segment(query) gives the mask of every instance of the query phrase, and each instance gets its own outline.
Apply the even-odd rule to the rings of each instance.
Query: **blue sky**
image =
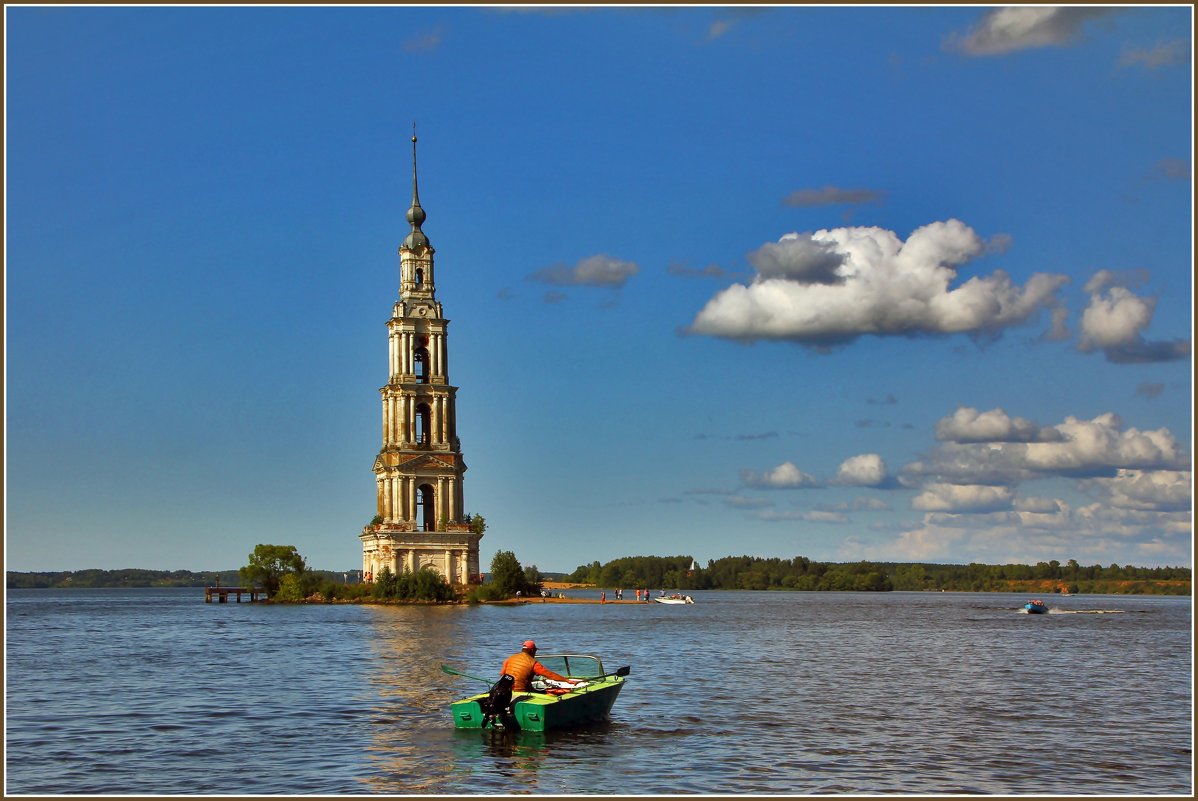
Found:
[[[359,530],[375,513],[373,461],[380,445],[386,338],[409,199],[412,122],[418,124],[420,193],[446,315],[466,476],[466,509],[487,517],[483,565],[500,549],[550,572],[629,555],[806,556],[818,560],[1192,565],[1192,8],[428,8],[74,8],[6,6],[5,541],[8,570],[144,568],[210,570],[241,566],[256,543],[294,544],[315,568],[342,570],[360,565]]]

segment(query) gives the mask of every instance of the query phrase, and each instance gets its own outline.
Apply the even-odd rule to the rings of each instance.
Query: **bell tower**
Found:
[[[388,321],[388,383],[380,389],[382,404],[382,447],[373,465],[377,489],[377,514],[360,535],[363,547],[363,570],[370,581],[387,565],[395,574],[431,566],[456,585],[479,581],[479,541],[482,535],[473,532],[464,512],[463,476],[466,469],[456,428],[456,387],[449,385],[447,331],[449,323],[436,296],[434,250],[422,229],[426,216],[418,197],[416,150],[417,138],[413,129],[413,196],[406,217],[411,229],[399,247],[400,277],[399,295]]]

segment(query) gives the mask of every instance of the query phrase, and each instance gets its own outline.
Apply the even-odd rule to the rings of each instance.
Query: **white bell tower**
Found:
[[[382,447],[373,465],[377,487],[377,516],[359,535],[363,545],[363,572],[372,580],[385,565],[395,574],[431,566],[456,585],[479,581],[479,541],[482,535],[474,533],[465,517],[463,491],[464,462],[456,427],[456,387],[449,384],[447,328],[449,324],[435,295],[434,250],[421,227],[427,217],[419,202],[416,168],[416,137],[413,131],[413,198],[406,217],[411,229],[399,247],[400,287],[388,325],[388,383],[380,389],[382,400]]]

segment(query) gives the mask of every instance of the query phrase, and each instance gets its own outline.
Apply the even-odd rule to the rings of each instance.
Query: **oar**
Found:
[[[495,683],[494,681],[471,675],[457,670],[445,664],[441,664],[441,670],[446,674],[468,678],[485,683],[489,686]]]

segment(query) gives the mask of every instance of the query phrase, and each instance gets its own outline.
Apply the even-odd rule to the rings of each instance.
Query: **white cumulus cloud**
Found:
[[[912,508],[932,512],[991,512],[1011,509],[1014,495],[1011,487],[999,486],[945,484],[929,484],[923,492],[912,500]]]
[[[1152,471],[1123,469],[1118,471],[1115,477],[1094,479],[1087,483],[1110,506],[1125,509],[1153,511],[1188,511],[1192,509],[1192,493],[1193,483],[1191,471]]]
[[[1110,13],[1111,9],[1078,7],[1016,6],[994,9],[986,12],[976,26],[964,34],[952,34],[945,42],[945,48],[974,56],[997,55],[1028,48],[1065,45],[1077,39],[1083,23],[1090,19]]]
[[[848,342],[863,335],[906,336],[963,334],[992,336],[1013,325],[1024,323],[1042,310],[1059,306],[1057,292],[1068,277],[1037,272],[1021,288],[1003,271],[973,277],[954,287],[958,267],[986,251],[986,244],[970,227],[955,219],[919,227],[903,242],[894,232],[875,227],[850,227],[787,235],[748,256],[758,273],[748,285],[736,283],[715,295],[696,316],[689,331],[742,341],[787,340],[818,347]]]
[[[959,484],[1012,484],[1022,481],[1052,476],[1078,477],[1112,477],[1118,469],[1170,470],[1189,469],[1189,456],[1167,429],[1144,431],[1134,428],[1125,429],[1118,415],[1107,413],[1089,420],[1067,417],[1063,423],[1041,429],[1035,442],[1010,441],[1006,439],[950,441],[934,449],[923,458],[904,466],[903,471],[908,482],[931,481]],[[943,418],[941,424],[951,427],[953,418]]]
[[[980,412],[974,408],[960,406],[951,417],[942,418],[936,425],[936,436],[938,440],[962,443],[991,442],[1033,442],[1043,437],[1060,438],[1054,430],[1048,429],[1047,434],[1036,424],[1021,417],[1011,417],[1001,408]]]
[[[1030,470],[1068,475],[1092,473],[1106,469],[1128,468],[1151,469],[1167,469],[1183,466],[1188,459],[1182,448],[1167,429],[1141,431],[1135,428],[1123,429],[1123,421],[1114,413],[1107,413],[1088,421],[1070,417],[1055,427],[1061,436],[1058,442],[1031,443],[1025,446],[1025,462]]]
[[[1138,296],[1125,286],[1115,282],[1121,279],[1112,272],[1104,270],[1096,274],[1084,287],[1090,294],[1089,303],[1081,317],[1081,336],[1077,348],[1084,352],[1102,350],[1109,361],[1119,363],[1131,363],[1173,361],[1187,358],[1192,350],[1189,340],[1162,341],[1152,342],[1144,340],[1142,332],[1151,323],[1155,309],[1155,299]]]
[[[1188,565],[1191,558],[1192,524],[1189,512],[1169,513],[1123,509],[1097,503],[1074,510],[1062,505],[1058,512],[1001,512],[977,515],[957,515],[929,511],[921,524],[904,531],[888,542],[853,547],[852,558],[891,561],[932,561],[965,555],[970,560],[989,564],[1028,563],[1075,557],[1080,563],[1173,564]]]
[[[1140,333],[1151,321],[1155,306],[1155,299],[1139,297],[1126,288],[1115,286],[1107,289],[1105,293],[1092,295],[1088,306],[1082,315],[1081,324],[1082,336],[1080,347],[1085,350],[1129,344],[1139,339]]]
[[[867,486],[878,486],[886,483],[888,476],[884,460],[878,454],[862,454],[845,460],[839,467],[836,479],[836,483],[844,485]]]
[[[745,485],[763,489],[791,489],[817,487],[819,482],[812,476],[799,470],[792,462],[786,462],[770,470],[760,473],[746,470],[742,472],[742,478]]]

